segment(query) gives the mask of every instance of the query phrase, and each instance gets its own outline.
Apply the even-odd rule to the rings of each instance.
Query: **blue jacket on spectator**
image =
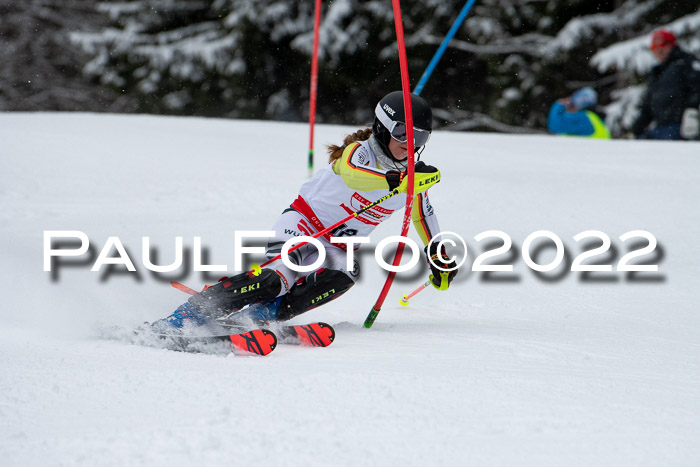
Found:
[[[562,101],[556,101],[551,107],[548,118],[548,128],[552,133],[606,139],[610,139],[610,134],[602,119],[596,113],[589,109],[594,107],[597,103],[597,94],[591,87],[586,87],[575,92],[568,101],[570,106],[565,105],[566,99]]]

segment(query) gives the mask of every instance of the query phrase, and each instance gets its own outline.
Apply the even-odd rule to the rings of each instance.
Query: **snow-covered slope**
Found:
[[[700,460],[700,316],[698,312],[700,256],[697,201],[700,197],[700,144],[593,140],[554,137],[436,132],[423,158],[441,169],[444,180],[430,192],[442,228],[462,235],[469,248],[469,257],[449,291],[424,290],[403,309],[397,299],[426,280],[426,269],[399,276],[373,329],[365,330],[361,324],[377,297],[386,274],[374,263],[373,248],[382,238],[400,232],[400,215],[380,227],[361,251],[363,280],[342,298],[297,320],[325,320],[337,328],[337,341],[327,349],[281,347],[267,358],[184,354],[101,339],[98,331],[106,326],[132,327],[167,315],[187,297],[167,284],[173,277],[197,288],[222,274],[191,273],[194,237],[201,237],[206,264],[234,265],[233,231],[268,229],[306,178],[307,125],[264,122],[81,114],[0,114],[0,157],[4,175],[0,190],[0,223],[2,307],[0,313],[0,453],[3,465],[251,465],[251,461],[272,465],[607,465],[697,465]],[[595,246],[590,239],[574,242],[573,236],[590,229],[611,237],[612,251],[596,259],[614,267],[638,239],[621,242],[620,234],[645,229],[658,239],[658,247],[637,262],[659,264],[659,272],[586,274],[566,270],[576,255]],[[43,272],[43,235],[46,230],[78,230],[89,236],[92,256]],[[528,235],[544,229],[560,236],[567,252],[562,266],[539,276],[524,261],[521,251]],[[497,258],[514,266],[513,273],[472,272],[474,260],[494,238],[478,242],[473,237],[487,230],[501,230],[513,239],[512,252]],[[143,267],[141,237],[150,237],[159,265],[173,262],[176,236],[184,237],[186,265],[178,273],[154,274]],[[138,272],[129,274],[120,268],[89,271],[109,237],[122,241]],[[339,142],[351,127],[317,127],[317,166],[323,166],[322,145]],[[529,250],[540,265],[552,261],[555,251],[536,242]]]

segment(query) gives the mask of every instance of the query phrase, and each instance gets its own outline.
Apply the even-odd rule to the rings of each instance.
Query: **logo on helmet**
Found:
[[[386,112],[392,116],[394,116],[395,112],[388,104],[384,104],[383,107],[383,108]]]

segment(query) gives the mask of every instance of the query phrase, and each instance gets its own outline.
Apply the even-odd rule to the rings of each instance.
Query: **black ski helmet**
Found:
[[[375,109],[375,119],[372,129],[375,136],[387,154],[392,155],[388,149],[388,145],[391,139],[391,128],[397,122],[405,123],[405,112],[402,91],[394,91],[383,97],[378,103]],[[411,103],[413,119],[413,127],[432,132],[432,112],[430,106],[425,99],[415,94],[411,94]],[[419,146],[414,149],[418,150]]]

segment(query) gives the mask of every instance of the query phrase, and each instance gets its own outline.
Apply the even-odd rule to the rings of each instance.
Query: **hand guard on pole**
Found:
[[[440,173],[438,169],[432,166],[426,164],[422,161],[415,163],[414,180],[414,194],[422,193],[440,181]],[[390,190],[398,189],[399,193],[406,193],[408,188],[408,179],[405,175],[405,172],[393,171],[388,171],[385,176]]]
[[[439,242],[434,242],[425,247],[425,251],[428,264],[432,273],[429,279],[433,286],[439,290],[447,290],[451,282],[457,274],[458,270],[455,261],[448,256],[443,244],[438,252],[438,246]],[[438,268],[447,269],[450,271],[444,271]]]

